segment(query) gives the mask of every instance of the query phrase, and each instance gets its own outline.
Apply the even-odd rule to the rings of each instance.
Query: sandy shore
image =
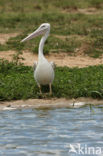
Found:
[[[99,100],[90,98],[86,98],[70,99],[66,99],[62,98],[58,99],[54,98],[56,99],[34,99],[24,100],[8,101],[4,102],[0,102],[0,110],[9,110],[18,109],[29,108],[44,109],[60,108],[66,108],[64,107],[68,108],[66,107],[71,108],[76,108],[83,107],[83,106],[91,104],[92,105],[101,105],[103,104],[103,100]]]

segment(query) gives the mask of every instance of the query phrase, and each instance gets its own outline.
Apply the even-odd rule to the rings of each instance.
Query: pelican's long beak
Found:
[[[46,29],[44,29],[38,28],[38,29],[29,35],[20,42],[24,42],[31,39],[44,33]]]

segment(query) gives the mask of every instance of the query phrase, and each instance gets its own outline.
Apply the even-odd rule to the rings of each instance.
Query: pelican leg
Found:
[[[40,92],[40,94],[42,94],[41,87],[39,83],[38,85]]]
[[[49,94],[52,95],[52,87],[50,83],[49,85],[50,90]]]

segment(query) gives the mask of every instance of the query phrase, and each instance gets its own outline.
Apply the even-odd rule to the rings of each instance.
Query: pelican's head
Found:
[[[23,42],[27,40],[29,40],[37,36],[42,35],[46,33],[48,33],[49,35],[50,29],[50,24],[48,23],[44,23],[40,25],[38,29],[29,35],[20,42]]]

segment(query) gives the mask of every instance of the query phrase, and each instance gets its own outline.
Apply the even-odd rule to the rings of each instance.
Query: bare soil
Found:
[[[77,56],[70,56],[66,53],[61,53],[61,52],[57,54],[58,53],[54,53],[47,55],[46,54],[46,58],[50,61],[53,61],[57,66],[61,66],[76,67],[80,67],[80,68],[88,66],[103,64],[103,57],[99,58],[92,58],[88,56],[87,57],[84,53],[85,45],[81,45],[83,46],[79,49],[76,49],[75,55]],[[33,66],[35,60],[36,62],[38,57],[37,54],[34,54],[28,51],[23,51],[23,53],[21,57],[25,58],[23,59],[25,60],[20,61],[24,63],[24,65]],[[6,59],[10,61],[12,61],[13,57],[13,55],[17,52],[13,51],[9,50],[10,51],[0,51],[0,58]],[[5,44],[3,43],[7,42],[10,37],[14,37],[18,35],[18,33],[11,33],[7,34],[0,34],[0,44]],[[59,38],[65,39],[65,36],[59,36]],[[94,11],[93,9],[89,9],[89,10]],[[58,37],[58,35],[55,36]]]
[[[88,15],[93,14],[99,14],[103,13],[103,10],[101,9],[99,9],[90,7],[88,8],[64,8],[62,12],[67,13],[65,12],[70,13],[75,13],[73,14],[77,13],[80,13]]]
[[[81,55],[81,53],[79,53],[75,56],[70,56],[66,53],[57,53],[59,54],[55,53],[55,54],[53,53],[45,56],[49,61],[53,61],[56,65],[57,66],[63,66],[74,67],[78,67],[80,68],[90,66],[103,64],[103,57],[99,58],[94,58],[87,56]],[[38,58],[37,54],[34,54],[27,51],[23,51],[23,54],[20,56],[24,58],[25,59],[20,61],[23,63],[25,64],[23,65],[33,66],[35,60],[36,62]],[[1,51],[0,54],[0,58],[6,59],[10,61],[12,60],[13,56],[16,52],[14,51]]]
[[[0,44],[3,44],[7,42],[10,37],[15,37],[19,34],[17,33],[12,33],[6,34],[0,33]]]
[[[85,45],[81,45],[83,46],[79,49],[76,49],[75,56],[71,56],[66,53],[52,53],[48,55],[44,56],[50,61],[53,61],[57,66],[61,66],[76,67],[80,67],[80,68],[89,66],[103,64],[103,57],[99,58],[92,58],[88,56],[83,53],[85,48]],[[22,57],[25,59],[20,61],[23,63],[25,64],[23,65],[33,66],[35,60],[36,62],[38,58],[37,54],[34,54],[28,51],[23,51],[23,53],[21,57]],[[9,50],[10,51],[0,51],[0,58],[6,59],[10,61],[12,61],[13,57],[13,55],[17,52],[13,51]],[[4,44],[10,37],[14,37],[19,34],[15,33],[10,33],[8,34],[0,34],[0,44]],[[62,38],[62,39],[66,37],[64,36],[58,36]]]
[[[0,110],[6,110],[21,109],[26,108],[24,109],[29,108],[44,109],[62,108],[65,108],[63,107],[70,108],[78,108],[82,107],[86,105],[101,105],[103,104],[103,100],[99,100],[90,98],[86,98],[70,99],[66,99],[62,98],[58,99],[57,98],[53,99],[53,98],[51,99],[31,99],[23,101],[23,100],[12,101],[8,102],[10,101],[4,102],[0,102]]]

